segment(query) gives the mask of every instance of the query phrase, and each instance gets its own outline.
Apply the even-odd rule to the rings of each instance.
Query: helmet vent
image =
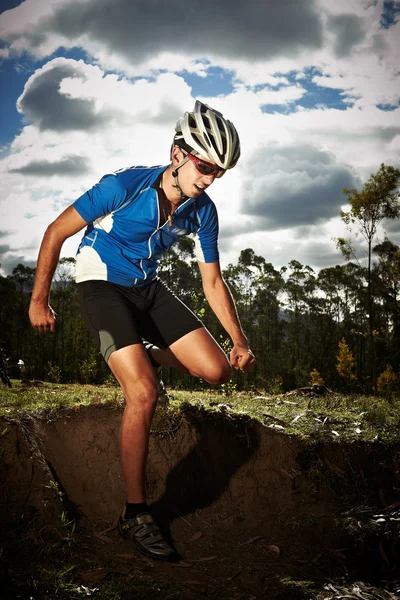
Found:
[[[199,138],[199,136],[193,133],[193,138],[197,143],[202,148],[206,150],[206,149],[204,145],[204,141],[203,140]],[[206,138],[204,138],[206,142],[210,145],[210,143],[208,139]]]
[[[225,129],[223,124],[221,120],[222,119],[217,119],[217,122],[219,130],[221,133],[225,134]]]
[[[226,140],[225,131],[223,136],[221,136],[222,146],[222,151],[221,153],[213,137],[211,140],[211,143],[214,150],[217,154],[218,156],[222,158],[225,154],[227,150],[227,144]]]
[[[203,155],[210,160],[214,162],[223,169],[229,169],[234,167],[240,155],[240,141],[236,130],[232,123],[224,118],[221,113],[198,100],[196,100],[193,112],[186,112],[183,118],[179,119],[176,126],[176,132],[180,134],[178,140],[180,145],[186,144],[199,154]]]

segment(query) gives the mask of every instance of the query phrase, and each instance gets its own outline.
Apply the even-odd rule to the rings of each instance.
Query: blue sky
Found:
[[[203,1],[201,13],[197,11],[198,3],[173,0],[166,4],[140,3],[133,0],[26,0],[22,3],[3,0],[0,16],[0,64],[1,92],[0,163],[2,188],[0,198],[0,274],[8,274],[18,262],[34,265],[43,231],[59,212],[107,172],[133,164],[160,164],[168,162],[168,150],[176,120],[199,98],[221,111],[234,122],[241,136],[242,156],[238,166],[209,190],[220,212],[220,244],[222,265],[236,261],[241,250],[249,246],[279,268],[294,258],[316,269],[343,262],[332,238],[344,233],[338,214],[344,201],[342,187],[358,187],[383,162],[399,167],[400,143],[400,2],[376,0],[289,0],[285,3],[249,1],[244,9],[239,0]],[[74,255],[79,235],[65,244],[63,256]],[[390,238],[400,244],[400,228],[390,223]]]

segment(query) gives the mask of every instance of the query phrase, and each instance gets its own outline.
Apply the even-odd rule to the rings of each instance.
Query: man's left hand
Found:
[[[246,373],[252,369],[255,364],[256,359],[252,351],[248,347],[244,347],[237,345],[235,345],[230,353],[230,361],[233,368],[237,370],[239,369]]]

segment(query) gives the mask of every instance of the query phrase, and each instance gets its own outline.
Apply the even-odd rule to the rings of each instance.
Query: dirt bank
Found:
[[[199,408],[184,406],[179,410],[161,410],[156,416],[151,437],[147,485],[150,504],[166,535],[171,535],[184,559],[184,566],[156,565],[157,576],[171,578],[195,595],[223,598],[265,598],[314,597],[281,595],[274,587],[279,578],[320,581],[337,574],[359,573],[362,543],[375,572],[366,569],[372,579],[386,578],[396,567],[396,552],[385,546],[379,528],[367,538],[350,533],[344,513],[370,505],[382,510],[398,501],[399,474],[396,460],[400,445],[383,448],[380,443],[347,445],[334,442],[314,446],[267,428],[247,418],[231,417],[223,410],[211,414]],[[125,498],[119,463],[118,436],[121,414],[120,410],[99,405],[64,411],[43,413],[39,416],[25,416],[23,420],[1,419],[0,519],[3,523],[29,521],[34,515],[37,523],[58,523],[63,512],[78,523],[81,531],[90,533],[99,561],[110,561],[110,556],[124,555],[131,566],[140,560],[112,528]]]

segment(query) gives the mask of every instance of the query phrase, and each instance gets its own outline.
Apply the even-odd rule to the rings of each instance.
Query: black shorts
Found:
[[[78,283],[81,313],[89,329],[106,361],[108,360],[112,352],[132,344],[142,343],[144,339],[164,349],[185,335],[204,326],[194,313],[158,278],[147,286],[130,288],[102,280],[94,280]]]

